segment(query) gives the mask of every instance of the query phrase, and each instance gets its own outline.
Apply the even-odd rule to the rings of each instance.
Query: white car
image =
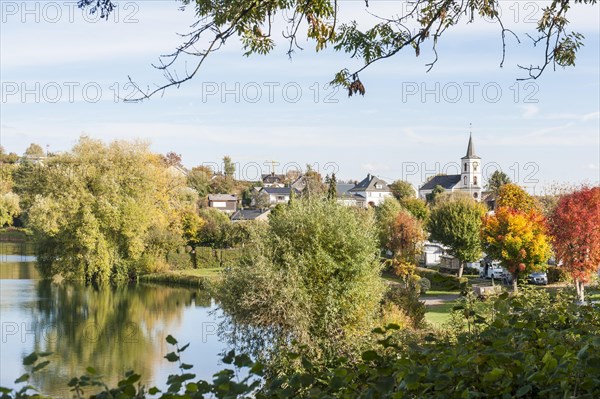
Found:
[[[507,270],[501,266],[500,262],[492,262],[491,265],[488,265],[487,268],[485,266],[482,270],[481,277],[488,278],[499,279],[503,279],[506,274],[508,274]]]

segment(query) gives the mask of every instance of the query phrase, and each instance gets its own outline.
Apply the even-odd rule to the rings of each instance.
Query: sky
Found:
[[[458,162],[465,154],[470,131],[487,175],[500,168],[514,181],[539,194],[553,182],[598,184],[600,172],[600,51],[600,6],[572,5],[571,28],[585,34],[585,46],[579,51],[575,68],[549,70],[537,81],[516,81],[525,75],[516,64],[537,64],[541,58],[540,48],[534,48],[523,33],[535,33],[535,22],[546,2],[501,1],[504,23],[519,35],[521,43],[508,36],[506,62],[501,69],[502,45],[499,26],[488,21],[459,25],[442,37],[438,45],[439,61],[429,73],[425,65],[434,58],[432,50],[424,47],[418,59],[410,49],[373,65],[359,75],[366,88],[366,96],[349,96],[327,84],[341,68],[357,69],[361,62],[329,49],[316,54],[313,43],[302,41],[290,60],[285,40],[279,37],[271,55],[244,57],[239,43],[233,42],[210,56],[197,78],[141,103],[124,103],[118,98],[132,95],[128,75],[143,87],[164,83],[161,73],[150,66],[162,55],[172,51],[195,20],[193,9],[180,10],[180,3],[170,0],[116,1],[117,10],[106,22],[77,9],[73,1],[0,1],[0,80],[2,85],[0,142],[7,150],[22,153],[32,141],[52,151],[66,151],[83,135],[104,139],[148,140],[154,152],[179,152],[186,167],[207,164],[219,169],[223,155],[229,155],[237,164],[238,178],[251,180],[270,171],[274,160],[277,172],[305,168],[308,163],[324,175],[335,172],[339,180],[360,180],[369,172],[387,180],[405,179],[417,186],[434,173],[458,174]],[[402,13],[407,2],[370,0],[368,10],[362,1],[339,1],[342,20],[356,19],[362,25],[376,21],[370,14],[387,16]],[[194,59],[176,65],[179,75],[192,67]],[[279,21],[274,32],[284,30]]]

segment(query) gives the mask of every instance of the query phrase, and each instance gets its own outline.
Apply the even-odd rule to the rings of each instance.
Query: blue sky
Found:
[[[56,151],[69,149],[82,133],[107,140],[120,138],[149,140],[156,152],[174,151],[182,154],[185,166],[219,162],[224,154],[239,162],[240,177],[253,178],[259,167],[267,171],[266,161],[277,160],[280,169],[312,164],[325,174],[335,170],[340,179],[359,179],[370,172],[389,180],[404,178],[417,185],[434,172],[454,173],[454,165],[465,152],[471,122],[477,152],[491,171],[499,167],[520,183],[538,192],[551,181],[598,183],[600,170],[599,83],[599,6],[573,6],[572,28],[586,34],[585,45],[579,52],[576,68],[551,70],[535,82],[515,82],[524,75],[515,64],[538,62],[539,54],[521,34],[522,45],[509,37],[505,67],[499,68],[501,45],[499,26],[484,22],[459,27],[441,40],[438,49],[440,60],[430,73],[424,71],[433,54],[424,48],[419,59],[410,50],[373,66],[360,75],[368,94],[352,98],[325,85],[342,67],[356,68],[359,63],[329,50],[315,55],[313,43],[302,43],[305,51],[297,51],[291,61],[286,54],[287,45],[282,40],[270,56],[243,57],[238,44],[233,43],[211,57],[196,80],[143,103],[126,104],[114,100],[115,94],[127,95],[127,75],[146,86],[162,82],[160,73],[149,65],[161,54],[169,52],[180,41],[175,32],[184,33],[193,19],[193,10],[179,11],[177,1],[118,1],[119,11],[108,22],[84,15],[67,2],[14,2],[2,0],[1,51],[2,108],[1,145],[20,154],[33,141]],[[502,2],[506,23],[518,31],[535,29],[534,20],[544,2]],[[371,23],[362,2],[342,2],[343,17]],[[384,15],[401,10],[402,2],[370,1],[370,11]]]

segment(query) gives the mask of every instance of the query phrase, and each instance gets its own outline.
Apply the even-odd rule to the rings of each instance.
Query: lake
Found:
[[[221,315],[215,301],[204,292],[194,289],[148,284],[94,287],[70,282],[55,283],[40,279],[35,267],[35,258],[31,248],[18,244],[0,243],[0,307],[1,339],[0,386],[15,387],[14,380],[26,372],[21,362],[25,356],[33,351],[53,353],[50,365],[34,376],[30,382],[43,393],[55,397],[73,397],[66,384],[72,377],[82,375],[87,367],[91,366],[104,375],[110,386],[115,384],[127,370],[134,370],[141,375],[144,385],[162,388],[169,374],[177,373],[178,369],[163,357],[173,349],[164,339],[171,333],[182,345],[190,342],[191,346],[183,354],[183,362],[195,365],[193,371],[200,378],[210,380],[213,374],[224,367],[220,362],[221,354],[228,348],[217,332]]]

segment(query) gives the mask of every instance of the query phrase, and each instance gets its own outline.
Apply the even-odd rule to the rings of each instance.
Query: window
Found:
[[[473,181],[474,185],[477,185],[478,183],[477,177],[475,176],[474,175]]]
[[[473,196],[476,200],[478,198],[478,194],[476,191],[474,194],[473,192]]]
[[[467,176],[464,176],[463,181],[465,186],[466,184],[467,186]]]
[[[464,170],[466,173],[467,169],[467,163],[465,163],[464,166]]]
[[[382,185],[380,184],[376,184],[375,187],[377,189],[382,189]]]

